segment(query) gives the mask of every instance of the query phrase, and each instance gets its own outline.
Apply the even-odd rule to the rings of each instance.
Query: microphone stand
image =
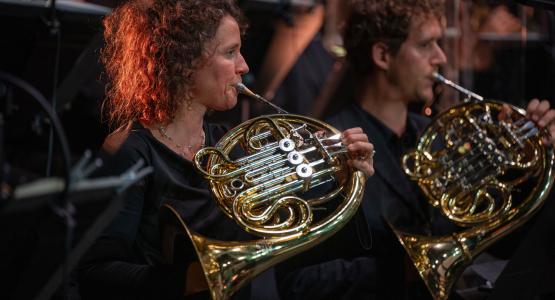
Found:
[[[55,37],[56,41],[56,46],[53,73],[52,93],[51,106],[53,111],[56,111],[57,97],[56,90],[57,92],[61,46],[61,25],[56,14],[56,0],[50,0],[47,16],[45,22],[51,36]],[[72,249],[74,231],[77,224],[74,216],[76,212],[74,207],[69,198],[66,194],[58,204],[52,204],[51,207],[54,213],[62,218],[66,226],[65,255],[65,260],[68,260]],[[54,153],[54,129],[51,125],[49,133],[48,158],[47,161],[47,176],[51,175]],[[62,299],[69,299],[70,295],[69,287],[70,280],[68,264],[64,263],[62,274]],[[74,179],[69,182],[71,184],[75,183]],[[72,187],[67,187],[68,190]]]
[[[45,21],[46,24],[49,28],[51,36],[52,35],[54,35],[59,34],[60,24],[57,18],[56,13],[56,0],[50,0],[50,2],[48,6],[48,15]]]

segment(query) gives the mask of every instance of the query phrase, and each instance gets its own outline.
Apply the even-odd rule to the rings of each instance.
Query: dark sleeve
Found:
[[[305,300],[312,299],[372,299],[375,291],[376,271],[375,258],[367,257],[359,257],[352,259],[337,259],[318,264],[305,267],[289,273],[279,281],[279,286],[280,296],[284,299],[301,299]]]
[[[367,226],[362,214],[357,213],[340,232],[312,248],[296,256],[289,259],[277,267],[276,274],[280,296],[284,299],[367,299],[375,289],[371,287],[375,280],[376,272],[375,259],[372,255],[370,235],[360,233],[366,231]]]
[[[185,271],[169,265],[159,265],[151,266],[133,262],[131,246],[120,238],[102,236],[93,246],[82,262],[78,270],[79,287],[82,299],[181,299],[185,280]]]
[[[171,266],[161,265],[153,266],[139,263],[132,247],[137,234],[149,179],[147,177],[141,181],[127,189],[123,196],[123,206],[121,210],[109,226],[84,257],[78,269],[78,276],[80,287],[80,291],[84,299],[178,299],[182,294],[185,281],[185,272]],[[114,156],[104,152],[99,155],[104,158],[105,163],[103,168],[96,175],[103,176],[118,175],[133,165],[141,158],[146,158],[143,151],[124,143]]]

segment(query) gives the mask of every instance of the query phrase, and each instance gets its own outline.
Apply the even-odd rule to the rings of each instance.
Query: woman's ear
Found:
[[[390,59],[390,54],[388,46],[385,43],[381,42],[377,42],[372,46],[371,51],[371,58],[376,66],[380,69],[387,70],[389,69]]]

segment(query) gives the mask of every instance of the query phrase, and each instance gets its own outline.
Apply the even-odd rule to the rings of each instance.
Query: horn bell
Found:
[[[457,232],[443,236],[423,236],[397,230],[393,224],[389,224],[407,252],[434,299],[448,299],[451,289],[464,270],[477,255],[531,218],[544,202],[553,184],[554,155],[553,148],[544,144],[542,138],[550,136],[546,130],[540,130],[528,119],[522,109],[512,106],[509,115],[504,108],[505,103],[490,100],[464,103],[449,109],[436,117],[420,136],[416,149],[403,156],[402,162],[405,173],[417,183],[430,204],[459,228]]]

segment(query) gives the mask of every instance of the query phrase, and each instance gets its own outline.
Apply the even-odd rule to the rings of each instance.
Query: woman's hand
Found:
[[[371,176],[374,174],[373,161],[374,151],[374,147],[369,141],[367,135],[363,132],[361,128],[357,127],[356,128],[346,129],[342,134],[342,144],[347,146],[350,155],[353,159],[349,160],[349,163],[355,168],[363,172],[367,176]]]
[[[550,103],[546,100],[540,101],[537,99],[532,99],[529,103],[527,107],[526,112],[527,117],[531,120],[541,129],[546,128],[550,135],[550,138],[544,138],[544,143],[551,146],[555,145],[555,122],[553,122],[555,119],[555,110],[550,108]]]

